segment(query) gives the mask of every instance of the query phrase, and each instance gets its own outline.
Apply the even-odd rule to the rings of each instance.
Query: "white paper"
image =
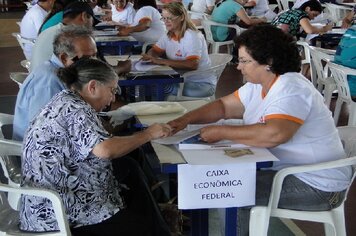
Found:
[[[118,32],[117,30],[97,30],[93,31],[94,38],[95,37],[100,36],[117,36]]]
[[[194,165],[184,164],[178,165],[178,205],[179,209],[190,209],[213,208],[241,207],[255,204],[256,174],[256,163],[243,163],[245,164],[209,165]]]
[[[179,150],[182,154],[187,163],[193,165],[217,165],[222,164],[245,163],[254,162],[275,161],[279,161],[267,148],[263,148],[251,147],[241,144],[233,144],[226,142],[222,142],[218,144],[208,144],[204,145],[198,144],[179,144]],[[225,155],[224,150],[228,150],[231,149],[250,149],[253,153],[253,154],[236,157],[232,157]]]
[[[145,61],[140,60],[136,62],[135,61],[134,66],[135,70],[140,71],[149,71],[155,68],[160,67],[160,65],[154,64],[149,62],[145,62]]]
[[[185,131],[181,131],[172,136],[165,138],[164,138],[153,140],[152,141],[157,143],[167,145],[174,144],[178,144],[183,141],[194,136],[199,134],[200,132],[199,130],[195,130],[189,131],[183,130]]]

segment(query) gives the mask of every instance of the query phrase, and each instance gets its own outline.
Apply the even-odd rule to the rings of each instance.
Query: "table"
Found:
[[[162,172],[170,174],[177,173],[177,164],[185,164],[186,162],[183,156],[177,150],[173,145],[163,145],[152,142],[150,147],[155,154],[155,155],[150,156],[151,162],[150,164],[155,166],[154,169]],[[192,235],[197,236],[208,235],[208,209],[201,209],[192,211],[192,222],[195,222],[192,226]],[[154,123],[159,122],[165,123],[180,116],[185,113],[173,113],[171,114],[166,114],[143,116],[137,116],[137,119],[141,124],[150,125]],[[236,206],[232,208],[226,208],[225,215],[225,235],[236,235],[237,210]],[[193,101],[188,101],[180,102],[181,105],[186,108],[188,112],[208,103],[206,100],[197,100]]]
[[[170,67],[166,66],[158,66],[148,71],[137,71],[135,67],[133,66],[130,73],[127,74],[125,78],[121,78],[119,81],[119,86],[122,87],[123,96],[126,97],[129,102],[146,101],[162,101],[165,99],[165,95],[164,90],[166,85],[181,83],[184,81],[180,74]],[[119,60],[127,60],[129,56],[125,55],[119,56],[104,56],[105,60],[111,65],[115,66]],[[142,56],[138,55],[134,55],[129,58],[136,62]]]
[[[111,36],[101,35],[103,36],[97,35],[99,36],[95,36],[95,39],[97,47],[101,49],[101,52],[105,55],[123,55],[127,52],[127,48],[131,48],[132,46],[139,45],[139,43],[136,39],[131,36]]]

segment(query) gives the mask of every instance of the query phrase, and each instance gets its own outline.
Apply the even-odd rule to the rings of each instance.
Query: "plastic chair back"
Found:
[[[347,78],[348,75],[356,76],[356,69],[354,69],[333,63],[334,62],[328,62],[328,65],[337,87],[339,93],[336,104],[335,108],[334,117],[335,124],[337,124],[341,109],[343,103],[347,103],[350,107],[348,123],[349,126],[356,126],[356,102],[353,101],[351,97],[350,90]]]
[[[209,54],[209,56],[211,63],[211,67],[205,69],[190,71],[183,74],[184,82],[188,78],[195,75],[204,76],[208,76],[215,75],[218,83],[218,81],[220,77],[226,66],[226,64],[232,60],[232,55],[226,54]],[[176,96],[170,96],[169,95],[168,100],[172,101],[199,100],[203,99],[208,100],[215,100],[215,93],[212,95],[208,97],[191,97],[183,96],[184,83],[185,82],[181,83]]]
[[[329,108],[333,91],[336,90],[336,86],[334,81],[329,75],[329,71],[328,67],[327,62],[333,60],[334,56],[326,53],[318,48],[311,46],[309,46],[310,53],[311,57],[312,70],[312,76],[315,76],[315,78],[312,78],[312,81],[316,81],[318,91],[324,94],[325,103]]]
[[[219,53],[220,46],[227,45],[227,53],[230,54],[232,53],[232,48],[234,44],[234,40],[229,40],[220,42],[214,40],[211,28],[214,27],[225,27],[235,29],[236,33],[236,35],[238,35],[244,30],[237,25],[233,25],[223,24],[206,19],[203,19],[202,22],[207,42],[211,47],[210,49],[211,53]]]

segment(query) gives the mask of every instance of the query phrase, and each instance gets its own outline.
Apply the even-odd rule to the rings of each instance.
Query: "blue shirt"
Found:
[[[43,24],[40,30],[40,33],[49,28],[62,22],[63,18],[63,11],[61,11],[59,12],[54,15]]]
[[[339,64],[356,69],[356,25],[353,25],[347,30],[340,41],[335,54],[335,63]],[[356,76],[348,76],[348,81],[350,89],[351,96],[356,96]]]
[[[57,76],[57,69],[64,66],[63,65],[60,60],[54,55],[52,55],[51,59],[45,62],[41,65],[37,67],[34,71],[30,73],[20,88],[17,98],[15,108],[15,112],[13,128],[13,139],[15,140],[22,141],[25,133],[28,127],[30,122],[37,114],[49,101],[54,95],[66,88],[62,82],[61,82]]]
[[[236,14],[241,10],[242,6],[234,0],[225,0],[227,1],[221,3],[219,6],[214,8],[212,15],[212,21],[225,24],[235,24],[236,22],[237,16]],[[227,38],[229,34],[229,28],[225,27],[218,26],[213,26],[212,29],[211,28],[214,40],[219,41],[225,41]]]

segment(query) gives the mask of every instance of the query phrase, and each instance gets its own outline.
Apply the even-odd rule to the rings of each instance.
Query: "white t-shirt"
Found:
[[[146,20],[150,20],[151,22],[150,28],[144,31],[140,32],[136,32],[131,34],[137,41],[142,42],[149,42],[153,43],[158,41],[159,38],[163,36],[166,32],[166,29],[164,24],[161,20],[161,15],[158,11],[158,10],[150,6],[146,6],[141,8],[136,12],[134,19],[133,27],[137,25],[142,21]]]
[[[46,61],[50,59],[53,53],[53,42],[55,37],[60,30],[63,26],[63,25],[64,24],[60,23],[56,25],[51,27],[44,31],[39,35],[33,48],[33,50],[31,60],[31,66],[30,71],[31,71],[39,65]]]
[[[38,33],[41,26],[44,20],[48,13],[48,12],[41,7],[37,4],[30,8],[21,20],[20,29],[21,36],[28,39],[37,39]],[[25,54],[26,59],[30,59],[31,58],[32,50],[32,45],[30,44],[25,44],[24,54]]]
[[[196,12],[205,13],[207,10],[207,8],[215,5],[215,0],[193,0],[192,4],[191,11]],[[196,14],[192,14],[191,17],[193,19],[202,19],[201,15]]]
[[[185,33],[183,38],[181,38],[179,42],[176,38],[169,39],[167,35],[162,36],[159,40],[154,46],[154,50],[160,51],[164,51],[168,59],[178,60],[193,59],[199,59],[198,69],[203,69],[211,67],[211,62],[208,54],[207,45],[204,36],[199,31],[195,31],[188,29]],[[216,85],[217,81],[216,76],[210,76],[204,75],[202,76],[194,76],[187,78],[191,82],[204,82]]]
[[[251,124],[262,123],[266,120],[275,118],[291,120],[302,125],[289,141],[269,149],[280,161],[274,163],[272,169],[277,170],[287,167],[307,164],[311,164],[340,159],[345,157],[343,147],[329,109],[325,105],[322,95],[316,90],[310,81],[298,73],[286,73],[278,78],[272,86],[265,97],[262,96],[262,86],[258,84],[247,83],[236,92],[235,96],[240,99],[245,108],[245,112],[243,116],[244,124],[248,125]],[[351,168],[338,168],[327,170],[296,174],[295,176],[311,186],[321,190],[330,192],[339,191],[346,189],[351,177]]]
[[[123,10],[119,11],[116,8],[114,4],[111,4],[112,17],[112,21],[114,21],[125,25],[129,25],[133,24],[136,11],[135,10],[132,3],[127,3],[127,4]]]
[[[256,6],[253,7],[250,12],[251,12],[252,15],[257,16],[261,16],[265,14],[265,13],[269,11],[268,0],[253,0],[256,2]]]

